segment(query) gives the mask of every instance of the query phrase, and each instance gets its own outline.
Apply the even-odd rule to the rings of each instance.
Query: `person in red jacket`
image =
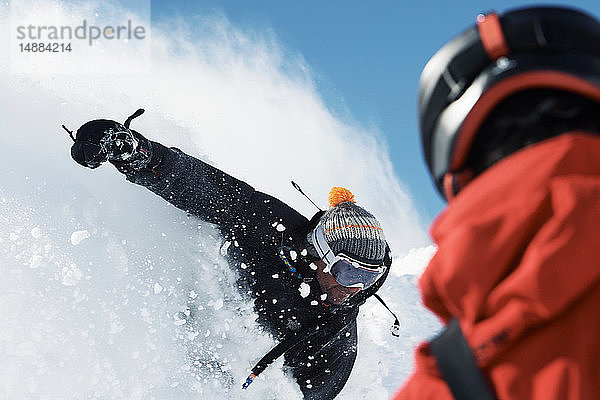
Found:
[[[477,24],[447,44],[429,61],[421,76],[419,106],[421,135],[426,162],[439,191],[449,202],[430,230],[438,250],[420,279],[423,303],[447,325],[439,336],[417,348],[414,372],[394,396],[394,400],[461,399],[600,399],[600,264],[596,252],[600,244],[600,22],[583,12],[565,8],[525,8],[501,14],[478,15]]]

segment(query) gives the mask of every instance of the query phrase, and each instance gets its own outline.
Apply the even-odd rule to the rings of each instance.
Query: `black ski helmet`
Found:
[[[422,73],[419,86],[419,115],[422,144],[427,165],[441,195],[447,199],[452,198],[471,178],[471,173],[463,167],[479,128],[494,107],[509,96],[524,90],[546,88],[573,93],[600,102],[600,23],[594,18],[580,11],[568,8],[550,7],[518,9],[500,15],[493,13],[477,16],[477,24],[446,44],[429,60]]]

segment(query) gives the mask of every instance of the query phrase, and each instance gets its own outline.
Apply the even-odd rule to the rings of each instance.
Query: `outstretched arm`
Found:
[[[255,190],[249,185],[175,148],[169,148],[147,139],[140,134],[116,122],[107,120],[95,120],[85,124],[78,130],[76,141],[72,149],[72,156],[79,163],[87,167],[95,168],[105,161],[109,161],[132,182],[144,186],[179,208],[226,229],[232,226],[245,227],[246,231],[264,235],[264,228],[266,224],[274,229],[275,222],[290,225],[286,227],[292,229],[306,223],[306,219],[281,201]]]
[[[235,178],[212,166],[186,154],[175,148],[168,148],[156,142],[147,141],[146,148],[151,156],[146,165],[137,169],[127,162],[113,162],[119,171],[126,175],[127,180],[146,187],[180,209],[195,215],[209,222],[222,225],[234,220],[236,216],[243,214],[255,191],[251,186]]]

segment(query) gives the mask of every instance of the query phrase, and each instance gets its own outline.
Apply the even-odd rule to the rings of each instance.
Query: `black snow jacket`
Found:
[[[227,260],[238,271],[240,284],[254,300],[259,323],[279,340],[301,335],[301,340],[284,354],[284,363],[297,381],[306,399],[333,400],[345,385],[356,359],[358,307],[382,285],[388,273],[367,290],[360,292],[345,303],[338,306],[328,304],[321,299],[322,292],[316,279],[313,259],[307,252],[306,236],[318,221],[320,214],[315,215],[310,221],[292,208],[272,196],[257,191],[247,184],[175,148],[169,148],[151,141],[152,158],[146,168],[134,171],[125,164],[114,163],[128,180],[146,187],[177,207],[219,227],[227,248]]]

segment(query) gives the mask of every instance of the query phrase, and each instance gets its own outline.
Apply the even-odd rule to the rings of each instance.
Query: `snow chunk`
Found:
[[[279,232],[282,232],[286,230],[286,227],[280,223],[276,226],[276,230]]]
[[[186,335],[188,340],[193,340],[201,333],[194,331],[188,331]]]
[[[427,266],[430,260],[437,251],[437,247],[434,245],[429,245],[424,247],[411,249],[407,254],[402,257],[394,259],[394,267],[391,271],[392,274],[399,277],[405,275],[411,275],[420,276]]]
[[[158,294],[163,291],[163,287],[158,283],[155,283],[154,286],[153,291],[154,289],[154,294]]]
[[[216,310],[218,310],[222,308],[224,304],[224,302],[222,298],[219,298],[212,303],[212,307]]]
[[[325,301],[327,297],[327,293],[325,293],[321,295],[320,298],[322,301]]]
[[[32,255],[30,259],[29,267],[34,269],[39,267],[42,263],[43,259],[43,257],[39,255]]]
[[[316,300],[312,300],[310,304],[313,306],[315,306],[319,304]]]
[[[279,278],[279,274],[275,273],[277,274],[273,274],[272,277],[272,278],[277,279]]]
[[[303,249],[301,252],[301,254],[303,257],[307,256],[308,252],[307,249]]]
[[[117,334],[123,331],[125,327],[124,326],[124,325],[117,320],[113,321],[111,321],[109,325],[109,333],[112,334]]]
[[[220,250],[220,252],[222,256],[226,256],[227,254],[228,249],[232,243],[229,241],[225,241],[222,246]]]
[[[31,231],[31,236],[35,239],[39,239],[42,235],[42,230],[38,227],[34,227]]]
[[[84,240],[91,237],[90,233],[86,230],[82,230],[80,231],[74,231],[71,235],[70,239],[71,243],[75,246],[79,244]]]
[[[247,269],[247,265],[245,263],[241,263],[240,266],[241,269]]]
[[[294,261],[297,259],[297,252],[293,250],[290,250],[290,256],[293,262]]]
[[[187,323],[187,321],[183,312],[178,312],[173,316],[174,320],[174,324],[177,326],[179,326],[183,325]]]
[[[315,265],[317,264],[311,263],[310,263],[309,267],[313,270],[317,270],[319,268]]]
[[[67,267],[63,267],[60,274],[60,279],[62,284],[66,286],[76,286],[83,276],[82,272],[75,264],[71,264],[71,265]]]
[[[306,298],[310,293],[310,285],[304,282],[302,282],[299,287],[299,289],[298,289],[302,298]]]

